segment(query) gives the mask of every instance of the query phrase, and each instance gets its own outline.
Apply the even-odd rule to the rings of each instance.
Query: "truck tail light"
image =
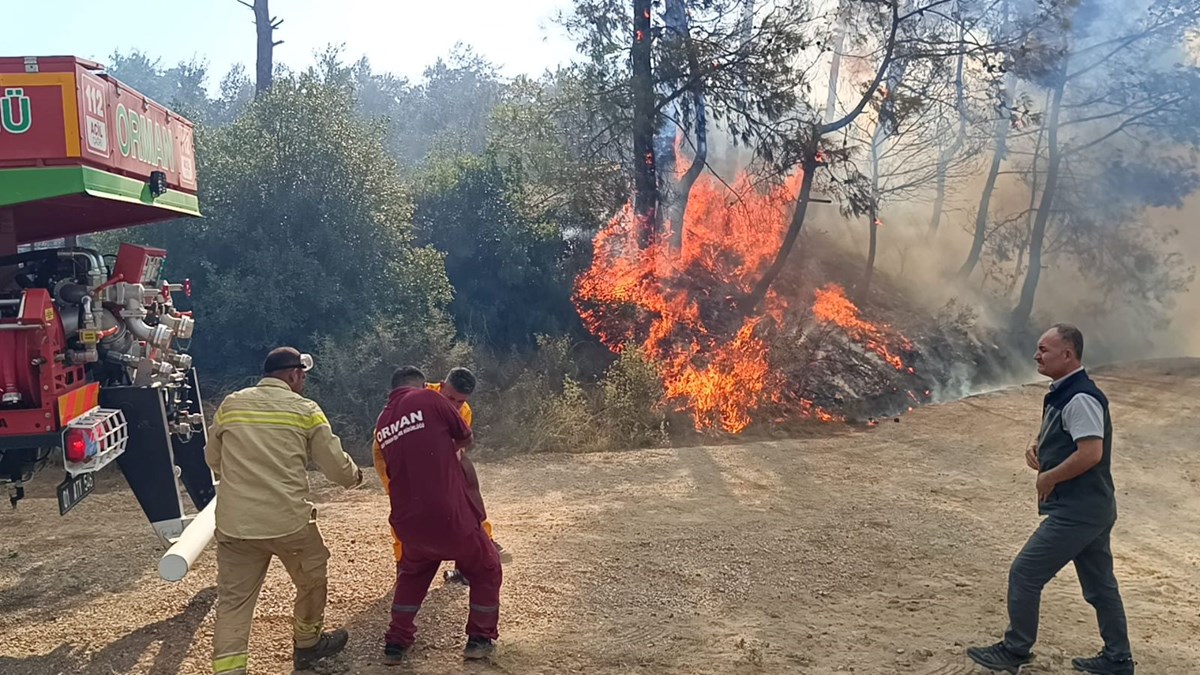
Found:
[[[67,432],[64,452],[68,461],[79,463],[86,461],[88,458],[96,454],[97,449],[95,440],[90,437],[86,430],[77,428],[71,428]]]
[[[128,428],[123,412],[119,409],[105,409],[97,406],[81,416],[70,421],[62,439],[65,470],[72,476],[98,471],[123,453],[128,443]]]

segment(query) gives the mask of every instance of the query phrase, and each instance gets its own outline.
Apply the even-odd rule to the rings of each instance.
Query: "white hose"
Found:
[[[215,495],[209,503],[184,530],[180,536],[161,559],[158,566],[160,577],[167,581],[177,582],[184,578],[200,554],[212,540],[215,534],[215,509],[217,499]]]

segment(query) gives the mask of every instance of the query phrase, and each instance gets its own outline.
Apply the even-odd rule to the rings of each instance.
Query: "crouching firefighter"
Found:
[[[441,393],[457,410],[468,427],[472,427],[473,413],[469,400],[477,385],[477,380],[471,371],[461,366],[451,369],[445,379],[438,383],[426,383],[426,388]],[[480,525],[499,550],[502,564],[510,561],[502,546],[495,539],[492,526],[487,517],[476,470],[466,451],[462,449],[460,456],[469,496],[484,518]],[[386,463],[378,442],[373,442],[373,463],[386,493],[390,488],[387,473]],[[462,574],[461,570],[457,568],[445,572],[446,582],[469,585],[468,579]],[[403,557],[403,545],[393,534],[393,553],[398,567]],[[401,386],[397,379],[405,374],[405,369],[399,369],[393,374],[392,389]]]
[[[213,670],[216,675],[242,675],[248,671],[248,641],[255,605],[273,555],[279,558],[296,587],[293,621],[294,667],[301,671],[344,648],[349,639],[345,629],[322,633],[327,593],[327,549],[316,523],[316,510],[310,499],[307,466],[310,459],[330,480],[350,489],[362,483],[362,471],[344,451],[319,405],[301,395],[313,359],[291,348],[279,348],[268,354],[263,367],[264,377],[257,385],[230,394],[220,405],[209,433],[205,459],[219,481],[215,520],[218,572],[218,595],[213,643]]]
[[[388,665],[400,665],[415,639],[415,618],[442,561],[454,561],[470,581],[469,614],[466,628],[467,642],[464,657],[471,660],[489,657],[498,636],[499,601],[502,573],[498,551],[481,524],[485,516],[471,497],[458,452],[470,446],[473,433],[454,406],[443,394],[425,388],[425,377],[419,369],[409,366],[399,369],[393,378],[394,388],[376,426],[375,438],[384,460],[391,508],[389,522],[395,535],[403,544],[403,556],[398,566],[389,628],[385,636],[384,662]]]

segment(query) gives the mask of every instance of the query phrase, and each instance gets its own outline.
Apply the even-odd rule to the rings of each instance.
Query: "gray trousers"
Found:
[[[1004,645],[1015,654],[1028,655],[1037,639],[1041,593],[1045,585],[1070,562],[1074,563],[1085,600],[1095,608],[1105,655],[1117,661],[1131,658],[1126,616],[1113,569],[1113,559],[1110,546],[1111,524],[1092,524],[1077,522],[1050,515],[1043,520],[1014,561],[1010,570],[1007,603],[1010,624],[1004,638]]]

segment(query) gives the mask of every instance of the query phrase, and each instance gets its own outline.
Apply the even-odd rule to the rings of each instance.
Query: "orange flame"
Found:
[[[772,367],[766,333],[783,325],[788,303],[773,290],[768,292],[759,315],[747,317],[737,306],[773,261],[786,234],[802,175],[795,174],[782,184],[759,190],[745,174],[728,187],[707,173],[694,183],[683,219],[682,249],[672,252],[668,235],[660,233],[647,248],[639,248],[637,218],[629,203],[595,236],[592,266],[578,278],[573,299],[585,327],[617,354],[633,344],[641,348],[657,371],[669,401],[690,412],[697,430],[720,428],[733,434],[750,425],[754,412],[769,404],[779,404],[805,418],[832,421],[843,419],[789,392],[784,374]],[[895,349],[912,349],[907,340],[863,319],[840,287],[832,284],[816,291],[813,308],[817,321],[835,325],[898,370],[905,368]],[[686,161],[677,161],[675,169],[679,176],[686,172]],[[682,134],[675,137],[677,156],[681,158]]]
[[[815,291],[816,301],[813,306],[813,314],[821,323],[831,323],[843,329],[850,337],[878,355],[896,370],[906,370],[905,366],[900,356],[894,354],[886,343],[890,341],[896,342],[901,350],[913,350],[912,343],[902,336],[890,337],[886,326],[877,326],[858,317],[859,310],[846,296],[843,288],[836,284],[829,284]],[[913,368],[906,368],[909,373],[914,373]]]
[[[631,343],[639,344],[657,368],[668,398],[690,411],[697,429],[721,428],[734,434],[749,426],[752,412],[768,402],[778,402],[784,387],[783,375],[772,370],[761,331],[782,321],[785,305],[774,292],[768,293],[761,316],[744,317],[735,307],[738,298],[748,294],[781,245],[801,176],[761,192],[743,175],[729,189],[707,174],[694,183],[684,218],[683,246],[679,252],[671,252],[667,236],[659,236],[648,248],[638,249],[634,212],[628,204],[595,238],[593,265],[576,283],[575,302],[585,325],[608,347],[618,353]]]

